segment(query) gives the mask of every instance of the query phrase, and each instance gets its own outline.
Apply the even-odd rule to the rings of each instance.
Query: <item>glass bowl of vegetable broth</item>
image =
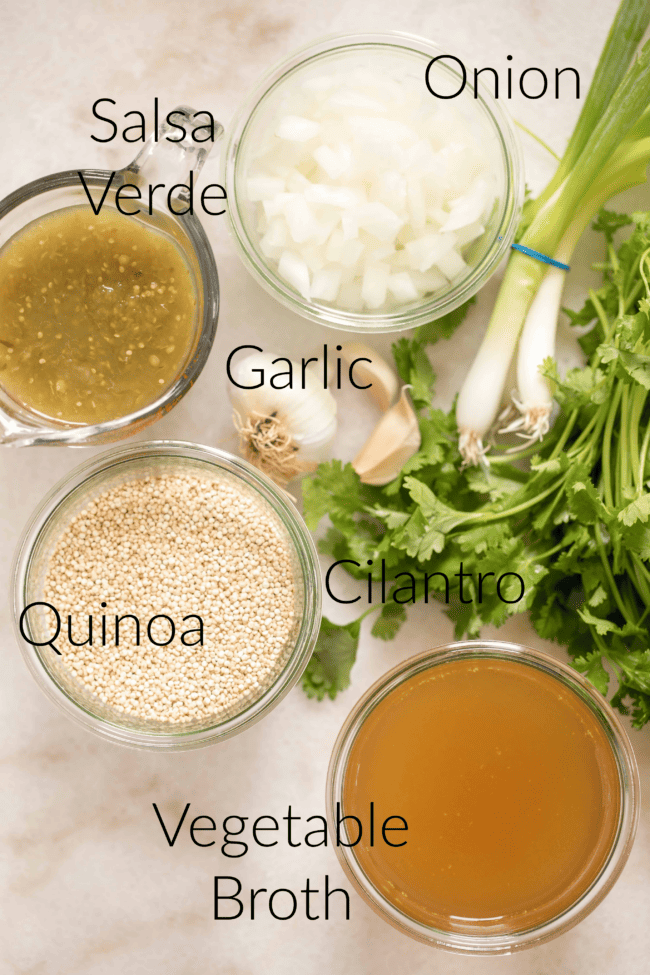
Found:
[[[231,230],[246,267],[266,290],[288,307],[312,321],[350,331],[399,331],[431,321],[459,306],[479,290],[495,270],[513,240],[523,195],[522,162],[518,140],[508,114],[480,83],[475,96],[469,69],[464,89],[460,63],[427,40],[400,32],[352,34],[328,37],[299,50],[266,74],[243,104],[232,125],[227,148],[222,158]]]
[[[169,123],[162,124],[157,143],[151,135],[134,162],[115,174],[97,169],[56,173],[25,185],[0,202],[0,442],[18,445],[107,443],[131,435],[162,416],[178,402],[198,377],[209,355],[216,332],[220,288],[213,253],[200,221],[189,209],[180,184],[197,175],[209,150],[191,140],[193,110],[184,107],[170,114],[183,122],[187,136],[180,142],[167,141]],[[178,187],[168,210],[162,190],[149,208],[148,188],[159,174]],[[116,195],[124,184],[135,184],[141,193],[140,201],[126,188],[116,206]]]
[[[399,665],[373,685],[348,716],[335,745],[328,774],[327,799],[329,825],[342,867],[361,895],[379,915],[401,931],[425,943],[467,954],[505,954],[547,941],[576,924],[600,902],[618,878],[632,847],[639,811],[639,777],[630,742],[618,718],[594,686],[570,668],[538,650],[496,641],[471,641],[439,647]]]
[[[26,663],[40,688],[67,716],[91,732],[116,743],[146,749],[173,751],[197,748],[232,737],[260,720],[285,697],[304,671],[316,641],[321,620],[321,578],[314,541],[289,497],[269,479],[247,462],[218,449],[178,441],[155,441],[114,448],[77,467],[47,495],[26,526],[15,556],[13,600],[17,640]]]

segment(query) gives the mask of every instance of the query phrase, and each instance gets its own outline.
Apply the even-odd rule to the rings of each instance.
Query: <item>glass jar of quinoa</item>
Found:
[[[314,542],[288,496],[251,465],[218,449],[180,442],[158,441],[112,450],[78,467],[55,487],[32,517],[17,550],[14,575],[14,611],[19,643],[30,671],[46,694],[71,717],[106,739],[138,747],[176,750],[202,746],[234,735],[254,723],[282,699],[299,678],[310,657],[320,626],[321,582]]]

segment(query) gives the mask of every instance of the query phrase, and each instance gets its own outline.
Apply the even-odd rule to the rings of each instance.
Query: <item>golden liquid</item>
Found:
[[[378,821],[395,814],[406,818],[409,832],[388,835],[408,843],[394,850],[380,841],[371,848],[366,835],[352,851],[374,887],[411,918],[438,929],[472,932],[472,926],[514,932],[547,921],[574,903],[598,875],[614,842],[619,816],[619,776],[615,756],[599,721],[579,697],[552,677],[526,664],[487,658],[446,662],[410,678],[380,701],[362,725],[352,745],[344,779],[343,811],[367,821],[372,800]]]
[[[0,384],[14,399],[45,416],[90,425],[124,416],[154,402],[180,374],[193,340],[196,314],[196,294],[190,270],[178,246],[169,237],[136,220],[104,207],[97,216],[87,205],[58,210],[28,225],[0,250]]]

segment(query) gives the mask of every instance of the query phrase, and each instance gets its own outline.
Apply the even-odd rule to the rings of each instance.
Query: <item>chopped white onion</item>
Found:
[[[389,269],[387,265],[383,264],[378,264],[367,267],[364,273],[361,291],[361,296],[368,308],[375,309],[380,307],[385,303],[389,274]]]
[[[284,250],[279,260],[278,269],[279,274],[306,299],[310,300],[310,278],[308,266],[304,260],[299,256],[291,251]]]
[[[259,248],[272,268],[307,301],[330,303],[349,311],[388,312],[436,293],[467,274],[466,249],[485,234],[485,224],[494,204],[496,179],[487,153],[459,109],[451,105],[437,105],[406,63],[361,64],[358,58],[326,72],[309,71],[280,87],[273,108],[259,118],[254,136],[255,149],[244,184],[259,237]]]
[[[320,131],[320,125],[313,120],[293,115],[288,115],[281,119],[276,130],[276,135],[281,139],[296,142],[306,142],[316,137]]]

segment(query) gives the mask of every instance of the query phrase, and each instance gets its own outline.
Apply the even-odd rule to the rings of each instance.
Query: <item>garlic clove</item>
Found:
[[[349,367],[355,359],[370,359],[369,363],[365,361],[358,362],[354,371],[355,378],[361,385],[372,383],[368,391],[382,411],[386,411],[391,407],[397,395],[399,387],[398,378],[393,370],[381,355],[365,343],[357,342],[345,343],[341,348],[341,356]]]
[[[386,485],[397,476],[406,462],[416,453],[421,444],[421,437],[417,418],[408,393],[409,386],[403,386],[398,402],[384,414],[365,445],[352,463],[353,468],[359,475],[362,483],[378,486]]]

